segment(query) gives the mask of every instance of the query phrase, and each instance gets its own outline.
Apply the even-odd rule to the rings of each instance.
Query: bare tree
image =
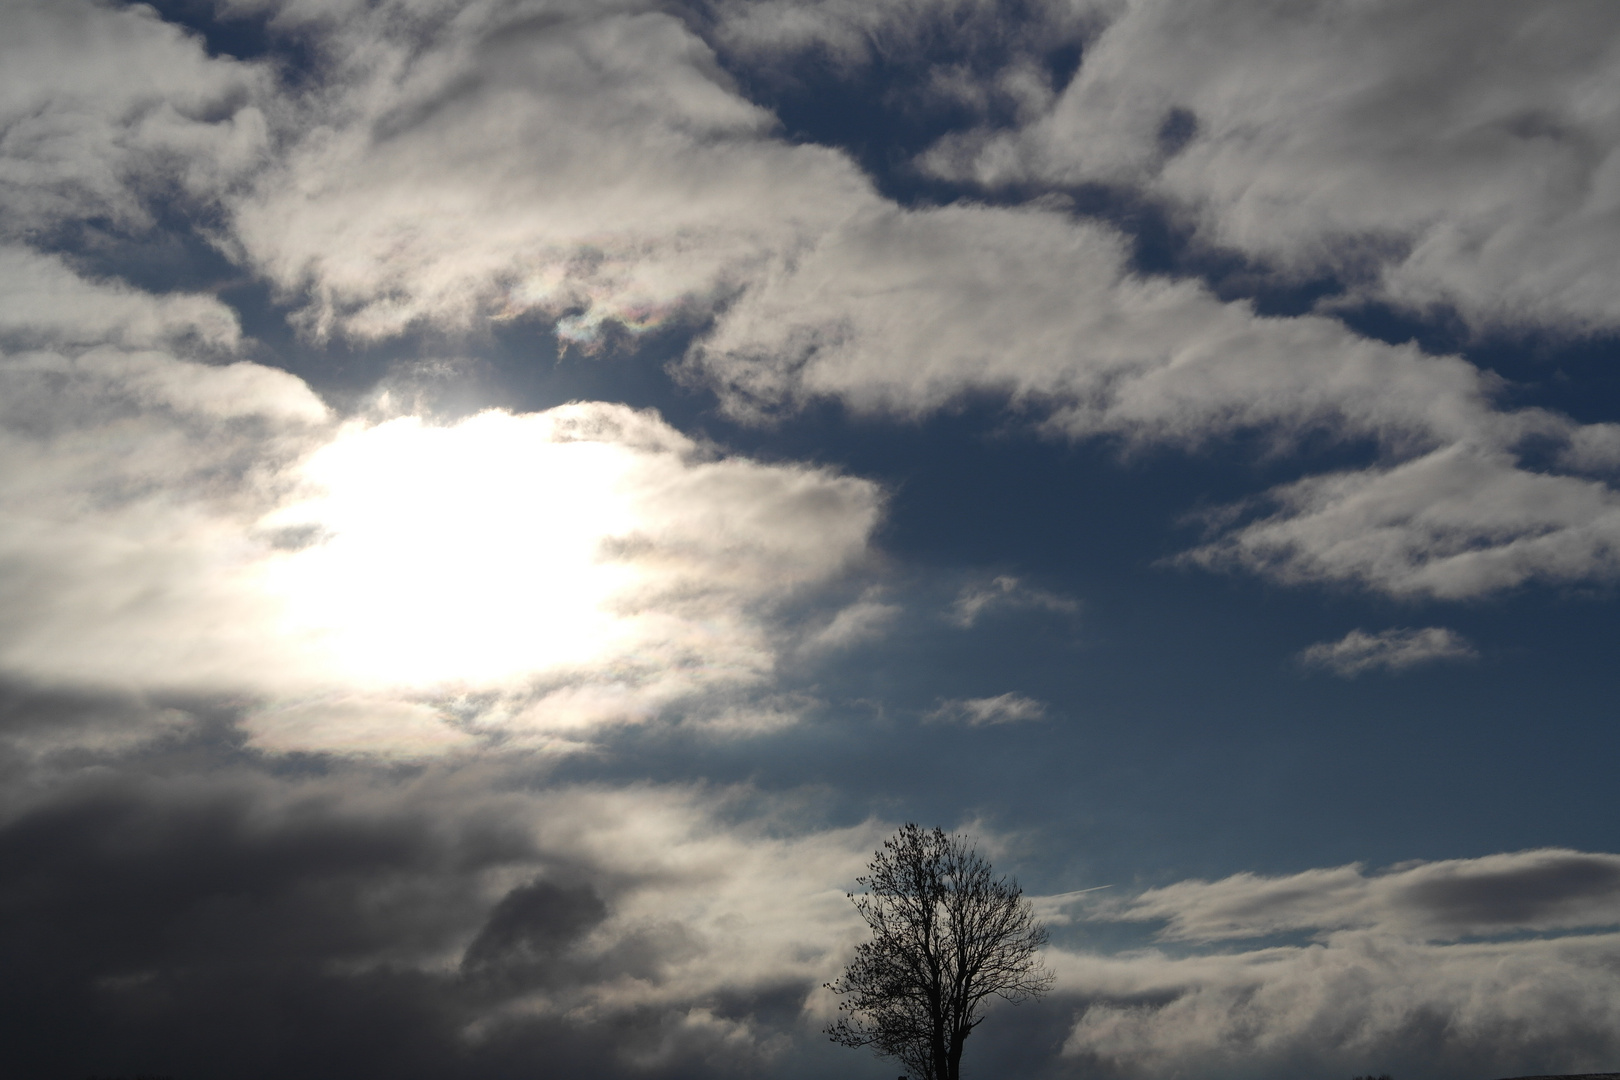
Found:
[[[873,857],[866,876],[856,879],[867,892],[849,896],[872,933],[841,976],[826,987],[842,997],[839,1020],[825,1030],[832,1040],[849,1047],[870,1047],[880,1055],[898,1058],[914,1076],[929,1080],[959,1080],[964,1041],[983,1020],[982,1010],[995,997],[1017,1004],[1046,992],[1053,980],[1037,955],[1048,937],[1015,881],[994,877],[990,864],[976,853],[965,838],[907,823]]]

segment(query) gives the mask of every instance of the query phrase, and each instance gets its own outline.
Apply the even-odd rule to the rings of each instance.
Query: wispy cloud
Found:
[[[884,602],[874,592],[837,611],[826,624],[808,634],[801,647],[808,652],[839,650],[883,635],[903,611],[901,605]]]
[[[1478,652],[1466,639],[1448,628],[1429,627],[1419,629],[1395,628],[1371,634],[1357,628],[1338,641],[1313,644],[1297,655],[1304,666],[1325,670],[1342,677],[1354,677],[1367,672],[1379,670],[1397,672],[1419,665],[1443,661],[1464,661],[1477,659]]]
[[[970,629],[983,617],[998,610],[1011,609],[1037,609],[1069,614],[1077,612],[1080,607],[1078,601],[1051,592],[1026,586],[1015,576],[1001,575],[984,584],[969,585],[961,590],[945,616],[947,621],[961,629]]]
[[[1045,719],[1047,706],[1039,701],[1014,691],[991,697],[970,699],[954,699],[943,703],[926,715],[926,719],[933,722],[958,723],[974,726],[987,726]]]

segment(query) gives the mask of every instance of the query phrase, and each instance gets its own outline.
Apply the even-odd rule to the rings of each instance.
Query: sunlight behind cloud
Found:
[[[649,413],[584,402],[526,416],[492,411],[440,428],[409,416],[374,425],[354,422],[300,466],[307,496],[262,519],[260,532],[292,541],[265,566],[261,581],[282,613],[275,634],[310,658],[310,700],[279,701],[249,722],[261,747],[314,749],[373,751],[437,752],[455,743],[440,723],[526,745],[576,741],[597,724],[645,721],[678,701],[707,714],[696,698],[767,686],[778,648],[775,605],[803,588],[830,581],[861,557],[878,507],[873,485],[805,467],[763,464],[711,454]],[[716,698],[712,711],[737,727],[735,702]],[[375,717],[390,714],[410,722],[378,726]]]
[[[608,609],[610,599],[640,577],[634,566],[604,557],[600,542],[636,525],[625,484],[641,463],[632,449],[607,443],[549,441],[549,420],[490,412],[453,427],[433,428],[410,416],[370,428],[356,425],[311,457],[303,471],[322,493],[265,519],[266,528],[286,534],[306,533],[316,541],[269,566],[265,584],[286,603],[287,629],[314,642],[345,677],[359,681],[421,685],[447,681],[498,682],[523,673],[590,661],[624,642],[626,627]]]
[[[336,425],[300,380],[248,363],[212,368],[161,356],[99,353],[76,364],[47,357],[0,368],[11,410],[0,410],[0,434],[19,468],[0,472],[0,549],[14,569],[0,614],[0,674],[52,686],[68,680],[120,693],[225,694],[262,750],[424,757],[489,739],[511,746],[582,744],[602,725],[643,722],[670,711],[731,730],[777,727],[787,719],[770,699],[777,656],[804,634],[792,604],[840,581],[863,561],[882,502],[876,485],[820,468],[731,457],[682,435],[655,414],[606,403],[576,403],[533,414],[491,411],[444,426],[413,416]],[[228,498],[219,476],[247,477]]]

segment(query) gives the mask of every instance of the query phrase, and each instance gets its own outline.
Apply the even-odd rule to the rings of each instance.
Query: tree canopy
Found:
[[[983,1019],[983,1008],[995,997],[1017,1004],[1046,992],[1053,980],[1038,956],[1048,937],[1014,879],[995,877],[991,866],[963,837],[907,823],[873,855],[866,875],[856,880],[867,891],[849,896],[871,932],[841,976],[827,987],[840,996],[840,1017],[826,1032],[836,1042],[898,1058],[913,1075],[928,1080],[958,1080],[964,1042]]]

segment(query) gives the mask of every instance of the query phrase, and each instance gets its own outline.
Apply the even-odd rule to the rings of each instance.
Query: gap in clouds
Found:
[[[963,18],[949,3],[920,10],[927,32],[887,25],[881,15],[865,33],[859,25],[825,31],[829,36],[755,53],[720,34],[718,56],[747,97],[778,115],[785,138],[839,148],[852,155],[882,195],[909,209],[963,202],[1010,208],[1037,203],[1111,225],[1129,238],[1130,268],[1138,274],[1199,279],[1222,301],[1250,300],[1260,315],[1301,315],[1348,288],[1352,281],[1332,274],[1286,280],[1264,261],[1239,250],[1198,241],[1194,226],[1164,200],[1129,186],[1098,182],[1072,184],[1006,181],[990,187],[921,167],[919,156],[952,132],[1014,130],[1021,122],[1020,109],[1040,108],[1028,95],[1062,92],[1084,63],[1085,45],[1103,19],[1080,8],[1066,25],[1050,6],[1012,1],[982,7]],[[1023,36],[1009,29],[1022,19],[1041,26],[1044,17],[1058,21],[1048,34]],[[978,84],[979,94],[967,98],[950,90],[955,82]],[[1015,71],[1024,77],[999,86],[996,79]],[[862,39],[858,47],[841,35]]]
[[[1461,354],[1474,365],[1505,380],[1497,398],[1502,405],[1513,408],[1536,407],[1552,409],[1588,424],[1611,422],[1620,412],[1620,335],[1612,332],[1564,333],[1544,328],[1471,330],[1453,310],[1439,305],[1422,314],[1398,310],[1379,302],[1367,301],[1333,310],[1333,314],[1358,334],[1395,344],[1413,340],[1430,355]]]
[[[951,131],[985,125],[993,129],[1016,127],[1031,97],[1058,91],[1072,78],[1082,59],[1084,24],[1078,20],[1065,25],[1062,16],[1039,0],[999,0],[986,5],[917,5],[915,26],[874,7],[871,27],[834,28],[831,39],[810,38],[785,47],[763,39],[750,40],[744,6],[733,3],[706,3],[699,8],[719,9],[718,27],[709,11],[691,21],[695,28],[718,47],[719,58],[745,95],[778,116],[782,133],[788,140],[839,147],[852,155],[885,196],[909,207],[951,201],[965,193],[962,186],[930,177],[915,167],[915,157]]]
[[[318,57],[313,43],[277,24],[275,7],[269,4],[218,2],[214,0],[138,0],[158,12],[164,20],[184,27],[201,38],[209,56],[249,61],[267,60],[275,64],[280,78],[290,87],[301,87],[313,76]]]

